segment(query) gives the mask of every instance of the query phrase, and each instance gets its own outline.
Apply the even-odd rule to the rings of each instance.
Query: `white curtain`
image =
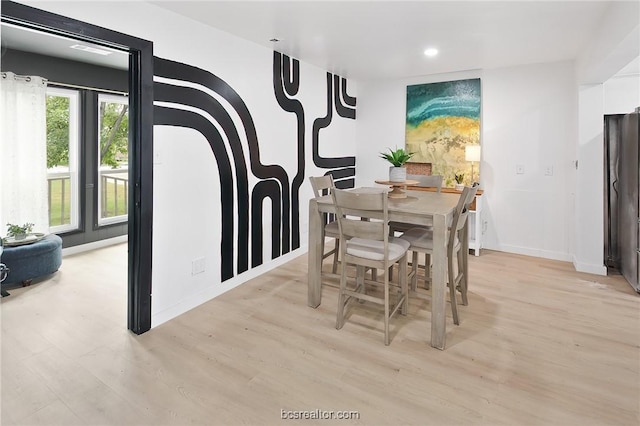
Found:
[[[33,231],[48,233],[49,229],[46,139],[46,80],[40,77],[30,76],[18,76],[10,72],[2,73],[0,83],[0,235],[5,236],[7,223],[22,225],[28,222],[35,224]]]

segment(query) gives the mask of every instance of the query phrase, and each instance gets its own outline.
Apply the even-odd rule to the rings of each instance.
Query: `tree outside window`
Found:
[[[124,96],[119,96],[100,94],[98,99],[99,129],[99,177],[98,181],[99,191],[99,224],[105,224],[123,221],[127,219],[128,205],[128,99]]]

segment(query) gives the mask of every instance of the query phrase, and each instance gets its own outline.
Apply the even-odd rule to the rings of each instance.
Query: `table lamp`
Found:
[[[466,145],[465,148],[465,160],[472,162],[472,170],[471,181],[473,185],[474,179],[474,162],[479,162],[481,159],[481,149],[480,145]]]

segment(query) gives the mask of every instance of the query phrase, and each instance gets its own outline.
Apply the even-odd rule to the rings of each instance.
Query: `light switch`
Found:
[[[524,174],[524,165],[516,165],[516,174]]]
[[[544,175],[547,176],[552,176],[553,174],[553,166],[551,165],[547,165],[544,169]]]

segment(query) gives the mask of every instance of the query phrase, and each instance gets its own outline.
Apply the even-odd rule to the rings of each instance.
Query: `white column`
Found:
[[[577,271],[604,275],[608,272],[604,264],[604,144],[603,140],[604,126],[604,119],[603,84],[598,84],[578,86],[578,137],[577,156],[578,164],[576,184],[575,227],[575,242],[574,265]]]

